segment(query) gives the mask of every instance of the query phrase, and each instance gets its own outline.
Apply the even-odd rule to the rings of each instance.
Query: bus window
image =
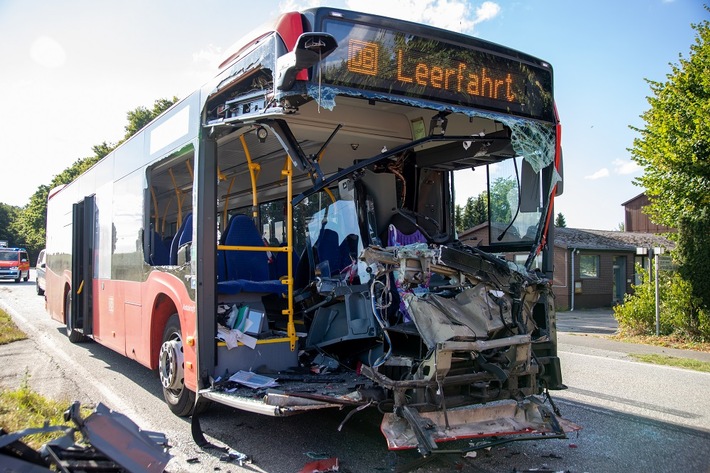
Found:
[[[145,262],[153,266],[178,264],[177,257],[177,251],[180,244],[180,235],[186,235],[183,226],[186,217],[191,213],[194,172],[194,153],[192,144],[164,159],[147,169],[148,194],[147,199],[149,210],[146,214],[144,245]],[[191,241],[191,237],[183,236],[183,244]],[[190,228],[189,235],[193,234]]]

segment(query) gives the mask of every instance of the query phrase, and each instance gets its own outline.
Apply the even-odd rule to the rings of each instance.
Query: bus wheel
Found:
[[[190,415],[193,409],[195,401],[195,393],[184,386],[184,361],[180,323],[178,315],[174,313],[169,319],[165,327],[159,355],[159,375],[163,390],[164,397],[171,411],[175,414],[182,417]]]
[[[80,332],[75,329],[71,326],[71,317],[72,301],[71,294],[67,294],[65,301],[65,313],[66,333],[70,342],[74,343],[78,343],[86,341],[86,337]]]

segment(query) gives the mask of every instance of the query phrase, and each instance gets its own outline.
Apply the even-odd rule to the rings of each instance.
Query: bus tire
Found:
[[[162,343],[159,354],[158,371],[163,390],[164,398],[170,409],[176,416],[185,417],[190,415],[194,412],[203,412],[210,404],[204,400],[199,401],[196,408],[195,403],[196,394],[184,386],[184,364],[181,327],[178,314],[173,314],[167,321],[163,334]]]
[[[70,342],[73,343],[80,343],[86,341],[86,337],[82,333],[71,327],[70,321],[71,315],[72,299],[70,294],[67,294],[65,300],[65,313],[66,333]]]

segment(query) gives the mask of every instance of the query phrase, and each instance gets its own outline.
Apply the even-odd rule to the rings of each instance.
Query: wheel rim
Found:
[[[161,347],[159,358],[159,372],[161,383],[165,389],[171,392],[178,397],[184,386],[183,359],[182,343],[178,334],[173,334],[169,339],[165,341]]]

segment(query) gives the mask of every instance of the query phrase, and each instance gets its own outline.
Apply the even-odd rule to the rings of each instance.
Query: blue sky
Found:
[[[224,51],[239,38],[281,11],[310,6],[320,2],[263,0],[259,2],[164,0],[62,0],[0,0],[0,176],[0,202],[24,206],[36,189],[78,159],[92,154],[91,147],[104,141],[114,142],[123,137],[127,111],[139,106],[151,106],[155,99],[175,95],[182,98],[209,79]],[[700,0],[600,0],[584,2],[566,0],[492,1],[428,0],[336,0],[327,5],[399,17],[460,31],[520,50],[550,62],[554,67],[556,101],[563,125],[565,194],[556,201],[556,212],[563,212],[569,227],[615,230],[624,219],[622,203],[643,191],[631,182],[642,172],[629,160],[635,134],[628,126],[644,126],[639,116],[647,109],[650,90],[644,78],[663,82],[680,55],[687,58],[696,34],[690,25],[710,18]],[[458,200],[465,203],[465,190],[458,189]]]

